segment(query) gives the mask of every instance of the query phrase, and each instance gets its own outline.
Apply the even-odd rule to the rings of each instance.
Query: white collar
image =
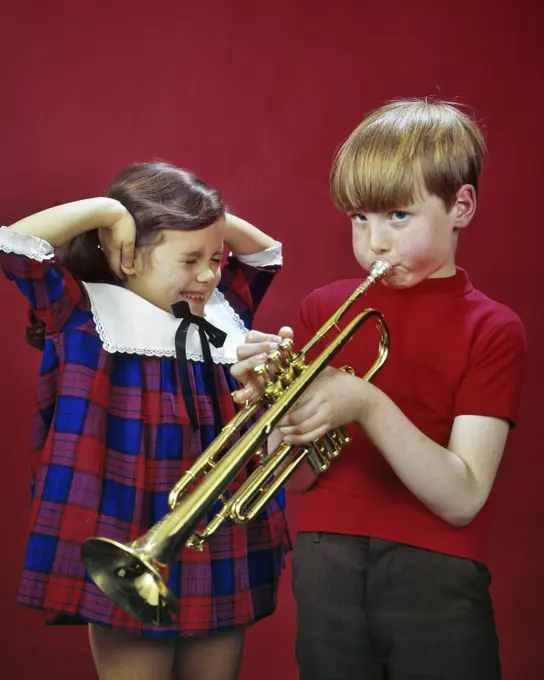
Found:
[[[119,286],[95,283],[83,283],[91,301],[91,309],[98,334],[106,351],[163,357],[175,357],[175,334],[181,322],[172,314],[162,310],[133,292]],[[212,358],[215,363],[228,364],[237,362],[236,348],[245,342],[247,331],[241,319],[227,301],[222,293],[216,289],[205,306],[205,319],[227,333],[224,347],[216,348],[210,343]],[[203,361],[200,339],[196,325],[191,325],[187,334],[187,358],[196,361]]]

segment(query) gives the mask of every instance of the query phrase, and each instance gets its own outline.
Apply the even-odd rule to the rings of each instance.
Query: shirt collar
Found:
[[[162,357],[175,357],[175,335],[180,323],[174,315],[159,308],[138,295],[122,287],[104,283],[83,283],[89,297],[96,328],[105,350],[111,353],[126,353]],[[222,293],[215,289],[204,310],[206,319],[211,323],[227,333],[227,338],[222,348],[211,347],[213,363],[230,364],[237,362],[236,348],[245,342],[247,331],[240,317],[229,304]],[[187,358],[196,361],[203,361],[202,350],[197,328],[192,324],[187,335]]]

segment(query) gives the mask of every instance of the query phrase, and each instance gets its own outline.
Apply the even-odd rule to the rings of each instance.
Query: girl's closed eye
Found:
[[[193,265],[197,264],[198,261],[193,259],[194,260],[183,260],[182,259],[181,264],[186,265]],[[214,263],[215,264],[221,264],[221,257],[213,257],[215,258],[211,258],[210,262]]]

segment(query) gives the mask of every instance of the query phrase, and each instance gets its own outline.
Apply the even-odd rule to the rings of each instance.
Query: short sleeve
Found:
[[[507,309],[508,315],[499,322],[487,323],[479,333],[473,344],[470,362],[455,398],[455,415],[479,415],[507,419],[513,428],[516,421],[525,366],[526,352],[526,336],[524,327],[520,319]]]
[[[221,281],[218,287],[229,303],[241,318],[248,329],[251,327],[253,317],[258,307],[275,277],[282,267],[282,245],[278,242],[275,246],[255,254],[247,255],[238,255],[231,253],[223,270]]]
[[[88,307],[88,302],[82,286],[67,272],[57,264],[52,246],[44,240],[15,232],[5,227],[0,227],[0,265],[6,277],[17,285],[40,320],[44,322],[48,333],[58,332],[65,327],[68,322],[74,319],[74,315]]]
[[[320,288],[315,290],[307,295],[302,301],[299,307],[294,332],[294,343],[297,351],[302,350],[309,341],[312,340],[325,321],[334,311],[326,293],[326,288]],[[306,357],[306,361],[312,361],[319,353],[325,349],[331,338],[326,336],[318,341]],[[330,365],[335,365],[334,359]],[[331,309],[329,312],[329,305]]]
[[[298,311],[294,335],[297,346],[302,347],[308,342],[315,333],[319,326],[316,316],[315,292],[305,297],[300,304]]]

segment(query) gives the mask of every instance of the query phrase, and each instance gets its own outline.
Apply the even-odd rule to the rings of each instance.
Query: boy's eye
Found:
[[[408,213],[405,211],[392,211],[391,216],[394,220],[399,221],[405,220],[408,216]]]
[[[366,216],[363,214],[358,214],[360,213],[356,214],[352,214],[351,217],[352,221],[353,221],[360,224],[366,222],[367,220]]]

